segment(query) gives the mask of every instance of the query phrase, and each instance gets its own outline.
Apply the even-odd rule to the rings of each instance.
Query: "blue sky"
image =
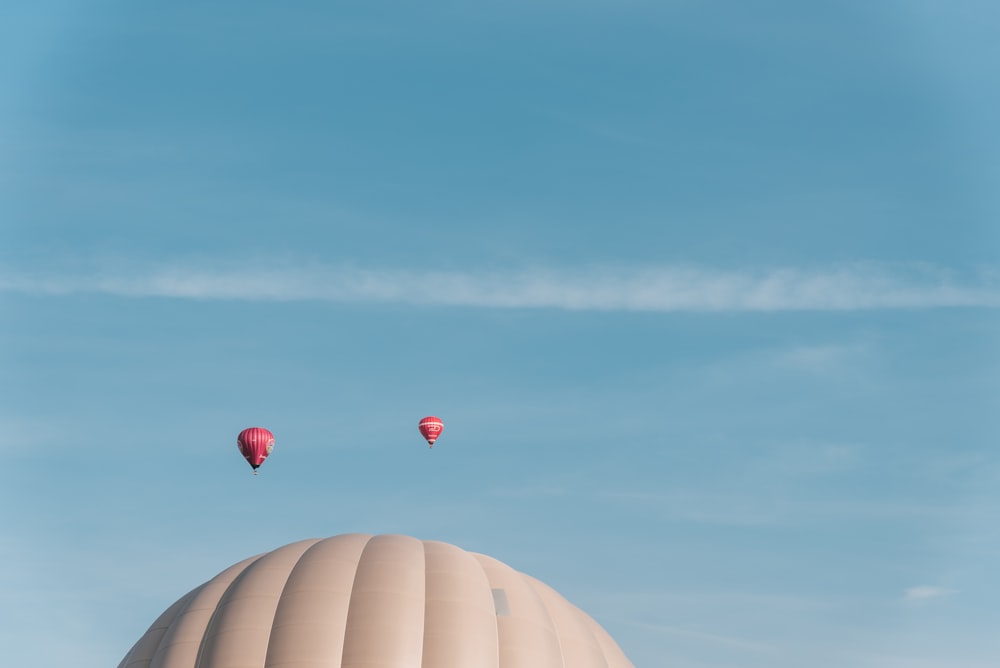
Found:
[[[0,7],[0,423],[5,458],[0,496],[0,644],[10,665],[101,667],[116,664],[163,608],[232,563],[293,541],[348,532],[403,533],[489,554],[552,585],[608,629],[637,666],[691,668],[980,668],[996,664],[1000,489],[1000,230],[999,11],[988,2],[623,2],[235,3],[15,2]],[[233,447],[236,433],[252,424],[270,427],[278,444],[256,479]],[[422,445],[415,424],[428,413],[444,418],[446,431],[432,452]]]

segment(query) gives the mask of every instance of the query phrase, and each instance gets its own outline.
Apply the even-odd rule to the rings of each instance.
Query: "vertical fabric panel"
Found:
[[[147,631],[126,656],[118,668],[191,668],[194,664],[200,642],[211,614],[225,590],[246,566],[258,557],[252,557],[230,567],[208,582],[191,591],[168,608]],[[180,658],[172,659],[175,655]]]
[[[150,668],[194,668],[198,653],[208,625],[223,595],[244,570],[260,557],[253,557],[227,569],[204,585],[172,624],[153,658]]]
[[[609,668],[634,668],[634,666],[610,635],[598,623],[588,616],[586,621],[592,629],[595,638],[602,648]]]
[[[347,534],[326,539],[300,541],[238,563],[182,597],[161,614],[120,663],[118,668],[634,668],[611,637],[593,620],[545,584],[494,559],[444,543],[394,535]]]
[[[260,668],[264,665],[269,636],[279,598],[289,574],[303,552],[318,541],[314,539],[294,543],[264,555],[245,569],[224,594],[206,631],[203,645],[196,664],[197,668]]]
[[[577,608],[568,603],[564,598],[547,585],[535,579],[525,575],[541,598],[555,627],[560,644],[564,666],[575,668],[608,668],[608,663],[604,655],[604,650],[595,637],[592,628],[584,614]]]
[[[424,541],[426,584],[423,657],[422,666],[437,668],[499,668],[498,634],[493,599],[488,580],[478,562],[470,553],[445,543]]]
[[[119,664],[118,668],[148,668],[154,654],[168,630],[170,625],[198,592],[202,588],[200,587],[190,592],[170,606],[150,627]]]
[[[358,566],[350,602],[341,668],[421,668],[423,631],[425,572],[423,542],[413,538],[395,535],[381,535],[372,538],[365,547]]]
[[[563,663],[557,635],[544,604],[526,577],[503,563],[484,555],[475,554],[492,588],[503,589],[510,608],[510,614],[496,618],[499,637],[499,668],[576,668]]]
[[[349,605],[357,567],[363,551],[371,536],[363,534],[349,534],[326,539],[315,544],[304,553],[289,575],[276,610],[265,664],[265,668],[334,668],[339,667],[343,651]]]

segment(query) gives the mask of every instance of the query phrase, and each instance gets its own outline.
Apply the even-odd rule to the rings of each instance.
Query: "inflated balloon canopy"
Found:
[[[324,539],[303,540],[237,563],[179,599],[159,617],[119,664],[119,668],[230,668],[236,666],[265,666],[269,668],[358,668],[376,666],[427,668],[634,668],[631,662],[603,628],[547,585],[492,558],[440,542],[397,535],[347,534]]]

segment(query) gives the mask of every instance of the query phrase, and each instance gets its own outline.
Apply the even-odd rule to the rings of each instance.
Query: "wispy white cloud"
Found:
[[[7,442],[19,446],[5,449],[5,457],[18,457],[31,454],[42,449],[53,449],[58,444],[74,442],[74,429],[53,419],[33,419],[0,413],[0,433],[3,433]]]
[[[757,652],[769,652],[774,651],[772,647],[764,643],[744,639],[715,633],[709,633],[679,626],[659,624],[642,623],[641,625],[656,631],[668,634],[735,648]]]
[[[1000,275],[996,272],[981,272],[971,277],[958,278],[943,269],[925,266],[889,267],[870,264],[808,270],[788,268],[738,271],[692,266],[666,266],[638,269],[605,267],[582,270],[523,269],[508,272],[371,270],[324,265],[270,266],[266,263],[249,263],[242,268],[207,269],[202,266],[184,265],[72,274],[0,272],[0,292],[40,295],[65,295],[95,293],[135,298],[146,297],[209,300],[242,300],[364,302],[491,308],[542,308],[591,311],[708,312],[849,311],[857,310],[961,307],[1000,308]]]
[[[934,655],[920,654],[911,647],[893,647],[897,653],[851,652],[845,656],[845,662],[841,665],[849,665],[855,668],[957,668],[996,668],[996,654],[987,648],[985,652],[980,648],[973,646],[962,648],[951,647],[936,651]]]
[[[864,346],[857,344],[848,345],[834,344],[826,345],[796,346],[776,352],[766,360],[769,364],[774,364],[783,368],[806,373],[821,374],[828,374],[833,371],[841,370],[852,365],[865,358],[868,352]]]
[[[905,601],[919,601],[947,596],[957,593],[957,590],[939,586],[920,585],[908,588],[904,592],[903,597]]]
[[[601,496],[609,501],[628,505],[655,513],[661,520],[673,522],[749,527],[754,526],[772,525],[789,519],[785,510],[772,504],[758,502],[752,492],[742,495],[714,490],[702,493],[688,490],[646,491],[634,489],[602,492]]]
[[[643,143],[643,138],[631,131],[625,130],[620,123],[593,120],[577,113],[572,113],[565,110],[548,107],[534,107],[534,110],[542,116],[590,136],[621,143],[637,145]]]
[[[676,485],[670,489],[648,489],[610,490],[600,492],[601,497],[611,503],[620,504],[651,516],[662,522],[742,527],[759,527],[848,520],[881,524],[887,521],[953,523],[980,510],[960,501],[943,502],[846,496],[820,497],[806,493],[791,484],[807,476],[822,475],[825,464],[819,461],[811,470],[807,461],[800,460],[785,467],[779,462],[772,476],[763,466],[749,469],[747,480],[742,481],[723,476],[712,484],[698,489],[686,489]],[[826,470],[834,476],[839,464],[831,464]],[[983,514],[996,510],[991,506]]]
[[[499,497],[531,499],[533,498],[556,497],[566,496],[571,493],[565,486],[538,484],[533,486],[498,488],[493,490],[489,493]]]

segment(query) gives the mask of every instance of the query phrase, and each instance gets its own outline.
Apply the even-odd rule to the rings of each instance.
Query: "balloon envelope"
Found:
[[[347,534],[328,538],[299,541],[237,563],[186,594],[165,610],[120,662],[118,668],[216,668],[242,666],[285,668],[433,667],[474,668],[635,668],[613,639],[596,621],[546,584],[491,557],[437,541],[425,541],[402,535]],[[585,558],[585,553],[566,555],[571,559]]]
[[[443,423],[441,419],[433,416],[429,416],[420,420],[418,427],[421,434],[426,440],[431,448],[441,434],[443,430]]]
[[[275,440],[272,432],[264,428],[258,427],[252,427],[242,431],[237,437],[237,444],[241,453],[255,471],[271,453]]]

